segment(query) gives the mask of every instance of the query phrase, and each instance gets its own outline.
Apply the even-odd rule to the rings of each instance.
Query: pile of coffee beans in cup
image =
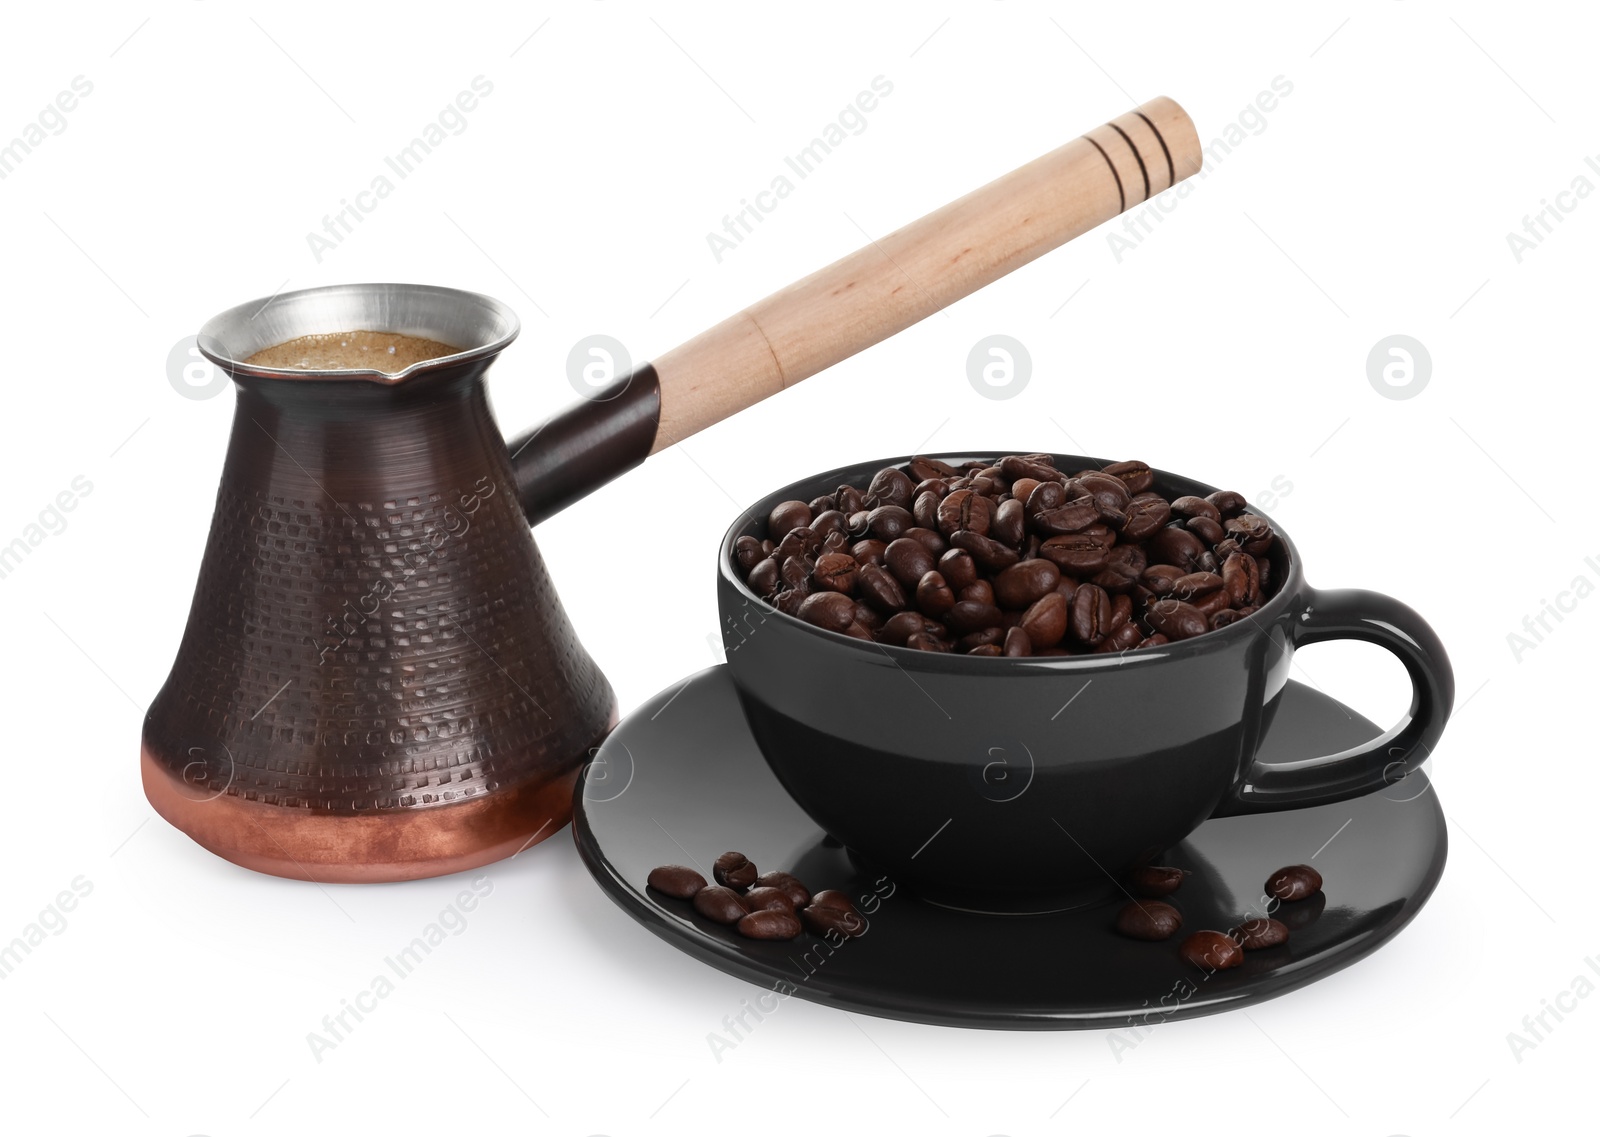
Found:
[[[1144,899],[1133,899],[1119,910],[1115,918],[1115,929],[1125,937],[1148,941],[1166,940],[1178,932],[1184,923],[1178,908],[1159,898],[1174,894],[1188,874],[1185,870],[1164,866],[1145,866],[1132,870],[1125,879],[1126,889]],[[1203,930],[1191,934],[1179,944],[1179,953],[1185,960],[1207,971],[1225,970],[1242,965],[1246,952],[1271,948],[1287,942],[1290,928],[1283,922],[1265,914],[1247,919],[1229,931]],[[1319,893],[1324,883],[1318,870],[1304,864],[1287,866],[1274,872],[1264,885],[1263,897],[1274,904],[1303,901]]]
[[[1218,629],[1255,613],[1280,584],[1272,556],[1279,540],[1267,520],[1249,511],[1245,497],[1233,491],[1167,497],[1154,489],[1155,475],[1146,463],[1131,460],[1071,473],[1056,469],[1051,455],[1029,453],[955,465],[923,456],[879,470],[866,486],[845,485],[810,501],[783,501],[770,511],[764,537],[741,535],[732,553],[751,591],[780,610],[834,632],[893,646],[985,657],[1106,653],[1158,646]]]
[[[863,935],[869,926],[857,907],[844,893],[830,889],[813,893],[795,876],[782,870],[761,874],[743,853],[731,850],[718,857],[712,867],[714,883],[708,883],[699,871],[680,865],[663,865],[652,870],[647,877],[648,887],[673,899],[688,900],[699,914],[717,924],[734,926],[741,935],[757,940],[793,940],[804,929],[820,937],[838,941]]]

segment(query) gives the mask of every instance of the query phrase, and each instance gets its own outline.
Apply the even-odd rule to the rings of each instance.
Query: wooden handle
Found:
[[[1163,96],[1147,103],[788,286],[655,359],[660,386],[660,416],[653,454],[898,332],[1199,171],[1203,154],[1193,123],[1177,103]]]

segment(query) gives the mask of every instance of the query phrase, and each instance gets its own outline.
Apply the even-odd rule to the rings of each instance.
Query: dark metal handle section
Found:
[[[1431,753],[1451,713],[1454,696],[1453,670],[1441,641],[1422,617],[1411,608],[1383,594],[1362,590],[1314,591],[1290,632],[1294,647],[1345,637],[1376,644],[1393,652],[1407,668],[1414,690],[1409,712],[1393,728],[1371,742],[1339,753],[1268,765],[1257,763],[1215,816],[1279,810],[1351,799],[1395,783],[1420,765]]]
[[[646,362],[599,392],[567,408],[509,442],[509,447],[519,501],[531,525],[535,525],[643,462],[653,448],[660,415],[659,381],[654,367]]]

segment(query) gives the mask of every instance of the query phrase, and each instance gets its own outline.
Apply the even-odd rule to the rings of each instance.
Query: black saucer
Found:
[[[608,737],[581,781],[573,828],[581,856],[599,883],[629,914],[674,946],[752,983],[848,1010],[937,1024],[1014,1029],[1104,1028],[1142,1025],[1246,1006],[1300,987],[1359,960],[1396,934],[1427,901],[1444,869],[1446,822],[1424,772],[1377,793],[1335,805],[1209,821],[1161,860],[1193,872],[1172,900],[1185,916],[1185,932],[1165,943],[1121,939],[1110,927],[1122,893],[1099,904],[1046,916],[983,916],[935,906],[874,877],[820,830],[783,791],[754,745],[725,667],[718,665],[643,704]],[[729,848],[745,852],[762,870],[792,870],[812,889],[836,888],[856,897],[881,894],[866,934],[835,949],[807,933],[792,942],[757,942],[703,919],[687,904],[645,890],[648,871],[663,863],[697,864],[709,880],[711,860]],[[1285,946],[1248,953],[1242,967],[1209,975],[1179,958],[1176,942],[1190,930],[1231,928],[1260,904],[1262,882],[1278,866],[1310,861],[1323,873],[1325,892],[1277,910],[1292,932]],[[1291,681],[1261,754],[1266,761],[1333,752],[1371,740],[1381,730],[1332,699]]]

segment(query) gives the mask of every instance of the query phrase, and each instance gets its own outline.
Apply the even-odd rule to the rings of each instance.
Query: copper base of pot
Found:
[[[570,821],[579,769],[536,785],[525,785],[445,806],[372,815],[321,814],[227,796],[196,798],[196,788],[173,777],[146,747],[141,748],[142,781],[148,801],[163,818],[212,853],[243,867],[271,875],[320,883],[367,883],[412,880],[465,871],[506,858],[560,831]]]

